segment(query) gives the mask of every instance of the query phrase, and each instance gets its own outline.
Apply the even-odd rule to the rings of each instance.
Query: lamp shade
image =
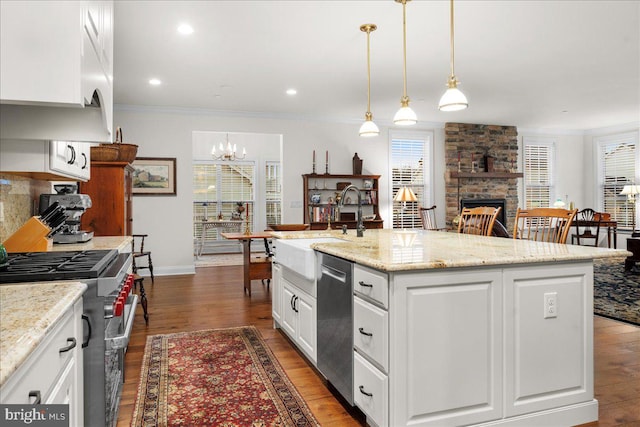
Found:
[[[414,192],[409,188],[405,186],[401,188],[400,189],[394,199],[394,201],[399,202],[416,202],[417,198]]]
[[[359,131],[359,135],[363,137],[367,137],[376,136],[380,133],[379,129],[375,123],[371,120],[366,120],[361,126]]]
[[[439,110],[444,111],[457,111],[465,109],[468,107],[468,102],[466,96],[455,86],[448,88],[441,98],[439,104]]]
[[[394,124],[399,125],[412,125],[417,123],[417,116],[415,112],[408,106],[402,106],[396,113],[393,119]]]
[[[620,193],[620,195],[624,195],[631,196],[638,194],[640,194],[640,185],[625,185]]]

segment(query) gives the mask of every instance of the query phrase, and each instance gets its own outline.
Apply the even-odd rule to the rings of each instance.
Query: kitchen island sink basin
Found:
[[[314,251],[310,246],[315,243],[337,243],[344,242],[344,240],[331,237],[319,237],[315,238],[287,239],[278,239],[274,241],[275,253],[274,260],[283,266],[290,269],[311,280],[315,279],[316,260]]]

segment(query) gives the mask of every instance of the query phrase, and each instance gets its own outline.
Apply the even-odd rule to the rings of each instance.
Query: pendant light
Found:
[[[396,113],[393,120],[394,124],[399,125],[412,125],[417,123],[417,117],[414,111],[409,106],[410,99],[407,95],[406,70],[406,5],[409,0],[394,0],[403,5],[403,96],[401,99],[401,108]]]
[[[448,88],[440,100],[439,105],[439,110],[444,111],[457,111],[465,109],[468,107],[468,102],[465,96],[457,87],[458,81],[455,75],[454,68],[454,4],[453,0],[450,0],[450,49],[451,47],[450,58],[451,74],[449,77],[447,84]]]
[[[360,128],[359,135],[363,137],[379,136],[379,129],[372,119],[372,114],[370,110],[370,33],[376,30],[377,26],[374,24],[364,24],[360,26],[360,30],[367,33],[367,78],[368,82],[367,97],[367,111],[365,115],[365,121]]]

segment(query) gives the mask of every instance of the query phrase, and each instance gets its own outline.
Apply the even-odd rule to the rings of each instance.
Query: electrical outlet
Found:
[[[544,318],[556,318],[558,309],[557,304],[557,292],[544,293]]]
[[[4,222],[4,204],[1,200],[0,203],[0,222]]]

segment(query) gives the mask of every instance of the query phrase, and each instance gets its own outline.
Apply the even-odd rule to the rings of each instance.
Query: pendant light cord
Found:
[[[406,49],[406,0],[402,0],[403,8],[403,101],[407,99],[406,66],[406,56],[407,58]]]
[[[450,60],[451,64],[451,78],[455,78],[454,65],[454,0],[450,0],[450,38],[451,56]]]
[[[370,113],[370,59],[370,36],[371,28],[367,28],[367,74],[368,88],[367,93],[368,97],[367,104],[367,113]]]

